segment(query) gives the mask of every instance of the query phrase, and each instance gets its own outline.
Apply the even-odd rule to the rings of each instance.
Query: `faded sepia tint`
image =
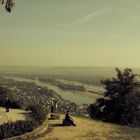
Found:
[[[24,0],[16,0],[16,6],[11,14],[5,12],[3,8],[0,9],[0,40],[0,65],[36,65],[59,66],[101,66],[140,67],[139,61],[140,43],[139,37],[140,35],[140,17],[139,19],[140,8],[139,10],[140,1],[136,0],[29,0],[28,2]]]

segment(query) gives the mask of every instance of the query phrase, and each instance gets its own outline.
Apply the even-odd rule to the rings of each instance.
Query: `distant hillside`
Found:
[[[75,81],[83,83],[97,85],[97,86],[102,84],[101,83],[100,81],[103,79],[109,78],[115,75],[115,67],[49,67],[41,66],[43,67],[35,66],[0,66],[0,74],[6,74],[4,75],[11,74],[17,76],[22,76],[27,78],[40,77],[42,76],[44,79],[44,77],[48,77],[56,79],[62,79],[71,81]],[[140,68],[136,68],[132,70],[134,71],[134,73],[140,74]]]
[[[5,73],[22,74],[75,74],[92,75],[113,75],[114,73],[114,69],[116,68],[112,67],[50,67],[40,66],[42,67],[36,66],[0,66],[0,73]]]
[[[113,75],[115,71],[115,67],[55,67],[39,66],[0,66],[0,73],[10,73],[27,74],[77,74],[94,75]],[[132,68],[134,71],[135,72],[139,73],[140,75],[140,68]]]

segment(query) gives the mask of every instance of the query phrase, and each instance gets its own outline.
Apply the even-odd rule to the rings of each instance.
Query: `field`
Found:
[[[75,117],[73,117],[75,122],[77,126],[76,127],[70,126],[61,126],[64,115],[61,115],[61,119],[59,120],[49,120],[49,132],[43,137],[38,140],[139,140],[140,136],[140,128],[132,128],[127,126],[123,126],[112,124],[107,123],[99,121],[87,119]]]

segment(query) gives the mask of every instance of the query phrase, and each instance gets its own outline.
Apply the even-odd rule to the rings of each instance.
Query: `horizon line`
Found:
[[[90,66],[86,65],[88,66],[84,65],[79,66],[81,65],[78,66],[77,64],[77,66],[73,65],[64,65],[66,66],[62,65],[0,65],[0,67],[94,67],[98,68],[96,67],[101,68],[103,67],[106,68],[104,67],[109,68],[140,68],[140,65],[139,67],[133,66],[127,67],[129,66],[91,66],[93,65]]]

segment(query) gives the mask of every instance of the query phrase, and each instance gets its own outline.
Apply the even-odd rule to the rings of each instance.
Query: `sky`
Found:
[[[3,6],[0,6],[0,65],[32,65],[43,66],[41,65],[50,66],[104,66],[127,67],[140,67],[140,15],[140,0],[15,0],[16,4],[15,8],[10,14],[6,12]]]

